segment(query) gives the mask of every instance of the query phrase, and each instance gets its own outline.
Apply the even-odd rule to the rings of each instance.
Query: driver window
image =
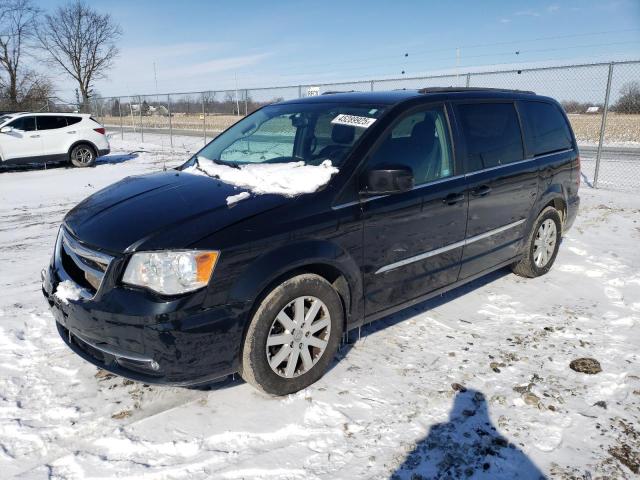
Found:
[[[410,114],[398,122],[387,134],[382,144],[374,151],[367,164],[368,169],[398,166],[406,166],[412,169],[416,186],[453,175],[454,171],[452,154],[447,122],[443,106],[433,107]]]
[[[36,129],[35,121],[35,117],[22,117],[15,120],[9,124],[13,129],[27,132],[30,131],[35,131]]]
[[[294,154],[294,141],[297,129],[291,116],[287,114],[273,117],[258,125],[254,125],[247,128],[242,137],[237,140],[221,152],[220,160],[226,161],[249,162],[263,162],[282,157],[291,158]]]

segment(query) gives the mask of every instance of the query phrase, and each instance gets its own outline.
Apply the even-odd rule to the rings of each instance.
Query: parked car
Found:
[[[20,112],[15,114],[5,114],[0,119],[0,165],[31,164],[35,163],[68,162],[77,167],[87,167],[93,165],[97,157],[107,154],[111,151],[104,127],[92,118],[89,114],[39,113]]]
[[[573,223],[579,206],[579,152],[567,117],[555,100],[528,92],[446,88],[411,91],[330,94],[268,105],[236,123],[176,170],[127,178],[87,198],[66,215],[57,238],[53,259],[43,273],[43,288],[63,340],[80,356],[106,370],[138,381],[184,385],[203,383],[236,372],[257,388],[274,395],[292,393],[315,382],[326,372],[338,348],[343,333],[509,265],[519,276],[534,277],[547,273],[555,261],[562,235]]]

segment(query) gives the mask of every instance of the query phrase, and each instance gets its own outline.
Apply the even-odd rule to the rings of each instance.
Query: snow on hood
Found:
[[[276,194],[291,197],[307,193],[313,193],[328,183],[332,176],[339,171],[330,160],[326,160],[319,165],[307,165],[303,162],[263,164],[249,164],[239,165],[239,168],[218,164],[200,155],[195,164],[182,171],[187,173],[205,175],[219,179],[224,182],[249,191],[254,194]],[[238,194],[227,198],[227,204],[232,204],[249,197],[249,195]]]
[[[226,201],[227,205],[231,205],[250,197],[250,193],[245,191],[240,193],[236,195],[226,197]]]

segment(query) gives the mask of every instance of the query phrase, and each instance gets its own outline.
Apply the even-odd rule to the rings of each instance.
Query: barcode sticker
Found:
[[[334,118],[331,122],[332,124],[336,124],[352,126],[362,128],[368,128],[374,123],[376,119],[374,118],[365,117],[346,114],[340,114]]]

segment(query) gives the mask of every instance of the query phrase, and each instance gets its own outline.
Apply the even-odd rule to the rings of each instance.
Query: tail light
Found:
[[[101,127],[102,128],[98,128],[92,129],[96,132],[105,136],[106,132],[105,128]]]

